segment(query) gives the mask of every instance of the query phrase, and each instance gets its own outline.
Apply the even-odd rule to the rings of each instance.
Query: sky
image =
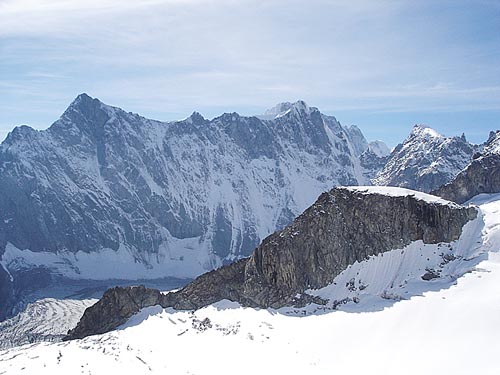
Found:
[[[301,99],[338,119],[344,125],[357,124],[369,140],[382,139],[392,147],[405,138],[414,124],[426,124],[449,136],[465,133],[470,142],[481,143],[487,138],[489,131],[500,128],[500,0],[420,0],[416,1],[354,0],[347,1],[325,0],[142,0],[0,0],[0,141],[14,126],[25,124],[43,130],[57,119],[77,95],[84,92],[108,104],[158,120],[173,120],[185,118],[195,110],[210,118],[233,111],[246,115],[260,114],[277,103]]]

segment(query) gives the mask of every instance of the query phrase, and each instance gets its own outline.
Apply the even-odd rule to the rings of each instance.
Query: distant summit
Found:
[[[275,106],[265,111],[263,115],[257,117],[268,119],[272,119],[281,116],[283,116],[289,113],[294,113],[299,115],[302,114],[309,115],[313,111],[318,111],[317,107],[309,107],[307,103],[303,100],[299,100],[293,103],[289,102],[285,102],[279,103]]]
[[[445,137],[427,125],[415,125],[410,134],[403,143],[396,146],[382,170],[373,178],[372,182],[377,185],[406,187],[412,189],[429,192],[450,181],[469,163],[478,148],[466,141],[465,136],[459,137]]]

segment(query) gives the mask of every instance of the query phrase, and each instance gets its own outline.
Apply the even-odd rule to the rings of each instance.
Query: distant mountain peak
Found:
[[[398,186],[428,192],[448,182],[458,174],[470,161],[476,149],[474,145],[467,142],[464,137],[446,137],[426,125],[415,125],[408,137],[393,150],[387,163],[372,181],[376,185]]]
[[[429,137],[440,138],[444,138],[444,136],[439,133],[435,130],[429,126],[424,124],[416,124],[412,129],[410,136]]]
[[[86,93],[81,93],[72,101],[68,108],[69,109],[75,109],[84,108],[99,103],[103,104],[96,98],[94,98],[90,96]]]
[[[500,130],[495,130],[497,131],[491,131],[489,135],[489,137],[484,146],[483,154],[500,154]]]
[[[206,121],[206,120],[199,112],[195,111],[185,120],[187,121],[194,124],[200,124]]]
[[[279,103],[275,106],[265,111],[264,116],[273,118],[280,117],[293,112],[297,114],[304,114],[308,115],[314,111],[318,111],[317,107],[309,107],[307,103],[303,100],[298,100],[295,102],[283,102]]]

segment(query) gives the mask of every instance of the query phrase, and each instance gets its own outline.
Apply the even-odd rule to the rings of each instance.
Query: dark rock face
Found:
[[[244,284],[246,276],[246,267],[249,259],[245,258],[234,263],[209,272],[202,275],[180,290],[166,295],[164,301],[164,307],[172,307],[179,310],[197,309],[227,298],[232,301],[240,301],[245,305],[252,305],[251,301],[247,301],[242,288]]]
[[[290,225],[281,231],[276,232],[265,239],[249,258],[204,274],[182,289],[160,297],[160,302],[152,298],[153,303],[177,309],[196,309],[224,299],[238,302],[245,306],[277,308],[298,303],[296,296],[311,288],[321,288],[331,283],[335,277],[354,262],[363,260],[370,256],[406,246],[413,241],[420,240],[426,243],[451,242],[459,238],[464,224],[477,216],[475,208],[467,208],[452,204],[429,203],[411,196],[391,196],[354,191],[347,188],[336,188],[320,196],[314,205],[309,208]],[[124,315],[121,309],[111,306],[107,308],[97,308],[85,313],[76,329],[68,337],[74,338],[97,333],[96,329],[92,330],[92,324],[100,319],[105,322],[98,324],[99,332],[112,328],[117,318],[103,316],[109,313],[119,313],[119,324],[123,323],[123,317],[134,310],[129,308]],[[97,306],[106,306],[115,300],[108,298]]]
[[[483,193],[496,193],[500,192],[500,155],[495,154],[485,156],[481,156],[472,161],[461,173],[457,175],[455,179],[433,192],[433,194],[448,200],[456,202],[461,204],[467,201],[476,195]]]
[[[432,204],[416,199],[410,196],[396,197],[374,194],[366,195],[340,188],[324,194],[289,227],[266,238],[251,256],[246,266],[243,295],[255,305],[265,307],[280,307],[291,303],[294,296],[310,288],[319,288],[331,283],[336,276],[354,262],[363,260],[370,256],[408,245],[411,241],[422,240],[426,243],[449,242],[457,239],[460,235],[464,224],[476,215],[475,209],[465,209],[448,205]]]
[[[104,333],[114,329],[124,323],[133,315],[141,310],[142,308],[162,304],[162,295],[158,290],[146,288],[143,286],[137,286],[133,287],[117,287],[107,290],[101,299],[94,305],[86,309],[83,317],[80,321],[75,329],[69,331],[67,339],[83,338],[89,335]]]

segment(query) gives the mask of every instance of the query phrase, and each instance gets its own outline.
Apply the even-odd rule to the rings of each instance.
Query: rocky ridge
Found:
[[[87,310],[77,326],[69,332],[67,339],[79,338],[115,328],[145,305],[142,301],[176,309],[196,309],[224,299],[236,301],[245,306],[279,308],[283,306],[313,302],[313,298],[304,292],[309,289],[316,289],[326,286],[349,265],[380,253],[403,247],[414,241],[421,240],[426,243],[450,242],[458,239],[465,223],[476,217],[477,211],[472,207],[463,207],[428,196],[424,199],[407,191],[387,190],[387,194],[373,193],[367,188],[336,188],[320,196],[317,201],[290,225],[266,238],[256,249],[250,257],[202,275],[182,289],[163,295],[154,290],[136,289],[131,292],[135,297],[130,296],[131,289],[117,288],[108,291],[98,303]],[[145,299],[136,294],[140,290]]]
[[[426,192],[430,192],[450,181],[461,171],[466,167],[479,147],[468,142],[463,134],[461,137],[445,137],[429,127],[424,125],[415,125],[410,134],[403,142],[395,147],[384,166],[371,181],[376,185],[385,186],[398,186]]]

